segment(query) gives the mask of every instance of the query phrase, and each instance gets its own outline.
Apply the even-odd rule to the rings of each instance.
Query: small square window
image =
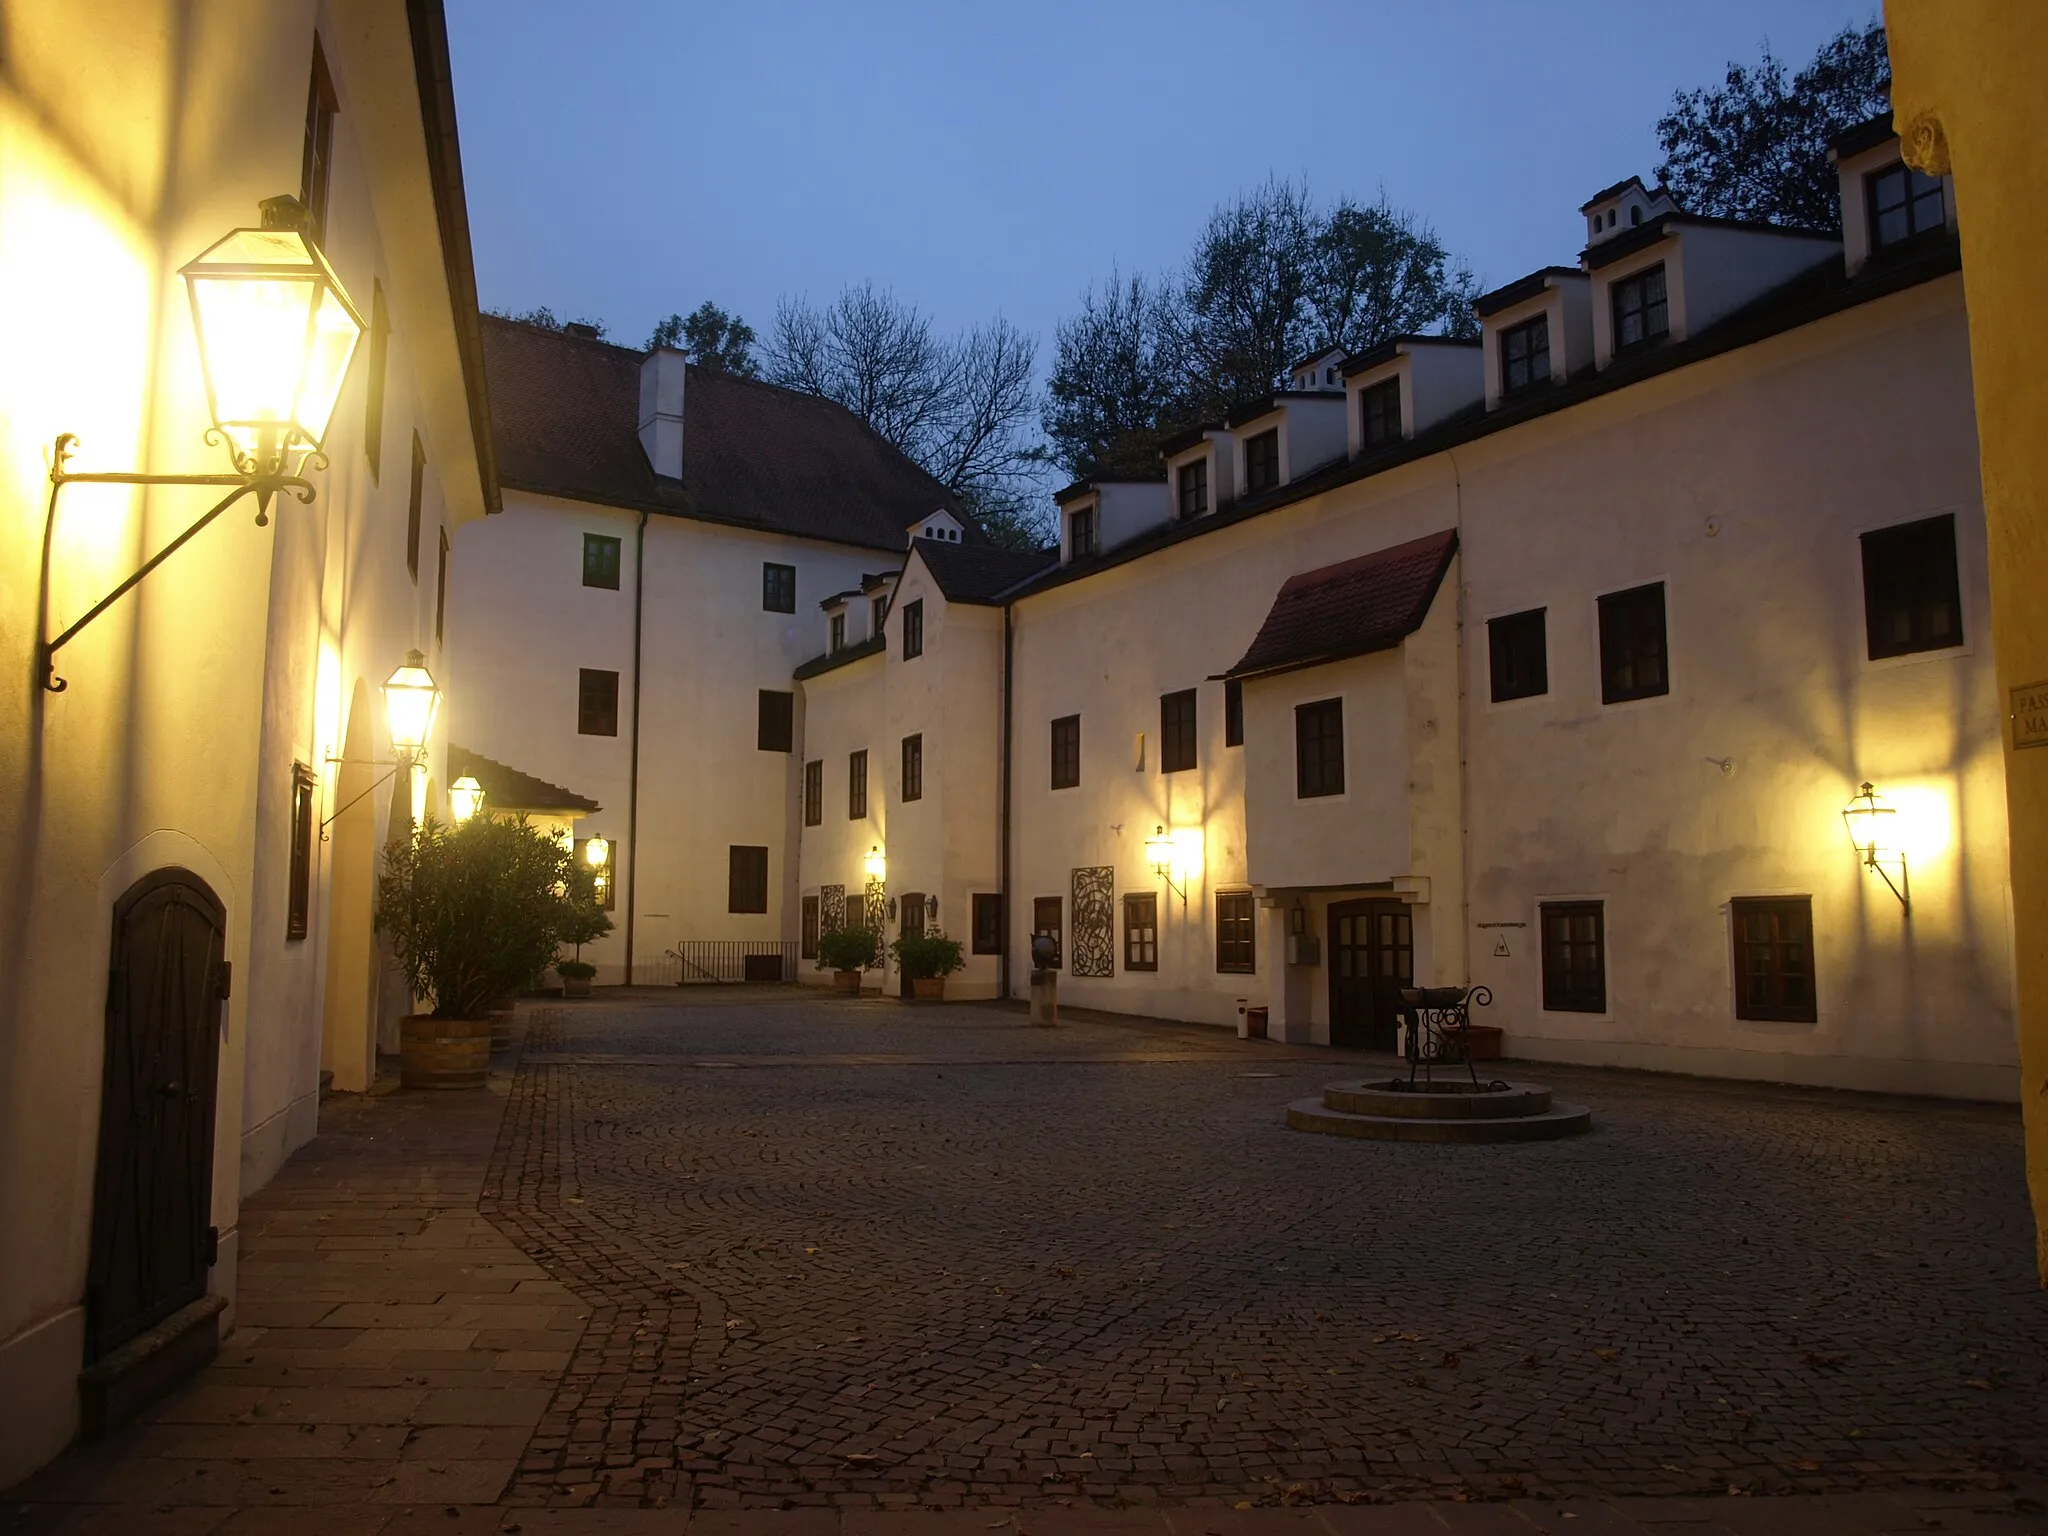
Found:
[[[1217,971],[1223,973],[1254,973],[1256,969],[1256,905],[1253,893],[1246,891],[1218,893],[1215,899],[1216,917]]]
[[[999,955],[1003,953],[1003,935],[1002,900],[1000,894],[978,893],[972,895],[971,952],[976,954]]]
[[[868,814],[868,752],[864,749],[849,754],[849,788],[848,815],[850,820],[864,820]]]
[[[621,540],[615,537],[586,533],[583,538],[582,584],[586,587],[616,590],[620,588]]]
[[[805,763],[804,778],[804,826],[818,826],[822,824],[822,791],[823,760],[813,760]]]
[[[729,849],[729,913],[764,914],[768,911],[768,871],[769,851],[768,847],[731,845]]]
[[[902,655],[905,660],[922,656],[924,646],[922,598],[906,603],[901,612]]]
[[[1081,717],[1077,714],[1055,719],[1051,723],[1051,789],[1075,788],[1080,782],[1080,733]]]
[[[1543,1008],[1547,1011],[1606,1012],[1604,945],[1604,905],[1599,902],[1546,903],[1541,906]]]
[[[1224,684],[1224,726],[1226,747],[1242,746],[1244,741],[1243,684],[1240,678],[1228,678]]]
[[[1730,903],[1734,934],[1737,1018],[1766,1021],[1813,1022],[1817,1020],[1810,897],[1735,900]]]
[[[1271,428],[1245,440],[1243,449],[1246,469],[1246,495],[1253,495],[1278,487],[1280,480],[1278,428]]]
[[[1206,455],[1178,467],[1177,471],[1178,515],[1181,520],[1190,520],[1206,513],[1209,508],[1209,465]]]
[[[1668,336],[1668,310],[1665,267],[1661,263],[1615,282],[1611,288],[1614,350],[1619,353],[1648,345]]]
[[[1091,504],[1072,513],[1069,520],[1070,532],[1070,559],[1081,559],[1098,554],[1098,529],[1096,508]]]
[[[1866,180],[1872,249],[1882,250],[1939,232],[1945,227],[1946,217],[1942,180],[1898,163],[1870,175]]]
[[[1609,704],[1669,694],[1669,684],[1664,584],[1654,583],[1626,591],[1603,595],[1598,599],[1603,703]]]
[[[793,694],[785,691],[759,690],[758,695],[757,726],[757,749],[762,751],[793,752]]]
[[[1168,773],[1195,769],[1198,763],[1197,689],[1187,689],[1161,696],[1161,739],[1160,762],[1161,772]]]
[[[764,611],[794,613],[796,609],[796,567],[786,564],[763,562],[763,589],[762,606]]]
[[[1964,642],[1953,515],[1942,515],[1861,535],[1868,657],[1876,659],[1958,646]]]
[[[1488,627],[1492,701],[1499,702],[1547,694],[1546,610],[1540,608],[1489,620]]]
[[[1501,363],[1503,395],[1512,395],[1549,384],[1552,380],[1547,315],[1539,315],[1533,319],[1502,331],[1499,342]]]
[[[923,789],[923,760],[922,737],[920,733],[904,737],[901,746],[902,755],[901,772],[902,784],[901,799],[906,802],[921,800]]]
[[[591,669],[579,669],[578,734],[617,736],[617,708],[619,673],[615,671]]]
[[[1345,786],[1342,699],[1332,699],[1296,706],[1297,757],[1297,798],[1312,798],[1343,794]]]
[[[846,647],[846,615],[842,612],[834,612],[829,616],[829,650],[834,654]]]
[[[1156,972],[1158,968],[1158,941],[1157,896],[1155,892],[1126,894],[1123,899],[1124,941],[1124,970],[1129,971]]]
[[[1400,380],[1397,375],[1359,392],[1362,423],[1362,444],[1369,448],[1397,441],[1403,437]]]

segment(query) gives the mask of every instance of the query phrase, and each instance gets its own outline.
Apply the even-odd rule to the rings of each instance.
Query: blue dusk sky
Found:
[[[1718,82],[1727,60],[1754,61],[1765,41],[1794,68],[1843,25],[1874,19],[1868,0],[1282,0],[1264,5],[1189,3],[684,3],[668,0],[448,0],[463,152],[482,303],[603,319],[613,340],[640,346],[659,317],[713,299],[767,334],[779,295],[828,299],[847,283],[870,278],[923,308],[948,332],[999,312],[1038,337],[1043,371],[1057,320],[1111,268],[1158,273],[1178,266],[1212,206],[1272,174],[1305,179],[1319,198],[1388,196],[1426,218],[1489,287],[1576,256],[1583,238],[1576,207],[1600,187],[1657,166],[1655,124],[1677,89]]]

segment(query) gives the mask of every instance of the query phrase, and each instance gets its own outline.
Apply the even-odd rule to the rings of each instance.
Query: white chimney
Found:
[[[640,364],[639,413],[639,439],[656,476],[680,480],[683,470],[683,417],[686,365],[686,355],[680,351],[663,347],[652,350]]]

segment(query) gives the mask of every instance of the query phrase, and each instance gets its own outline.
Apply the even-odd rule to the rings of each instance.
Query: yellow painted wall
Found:
[[[1888,0],[1886,12],[1894,72],[1894,109],[1908,159],[1925,171],[1953,174],[1963,249],[1999,684],[2010,711],[2011,690],[2048,681],[2048,434],[2048,297],[2039,280],[2041,252],[2048,244],[2048,97],[2040,78],[2048,57],[2048,6],[2000,0]],[[2029,1183],[2037,1221],[2040,1274],[2048,1285],[2048,745],[2017,751],[2008,718],[2006,752],[2021,1056]]]

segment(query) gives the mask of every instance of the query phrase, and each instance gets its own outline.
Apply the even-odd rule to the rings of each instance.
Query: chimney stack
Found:
[[[683,418],[686,360],[683,352],[662,346],[651,351],[640,364],[639,417],[639,438],[653,471],[659,478],[680,479],[683,471]]]

